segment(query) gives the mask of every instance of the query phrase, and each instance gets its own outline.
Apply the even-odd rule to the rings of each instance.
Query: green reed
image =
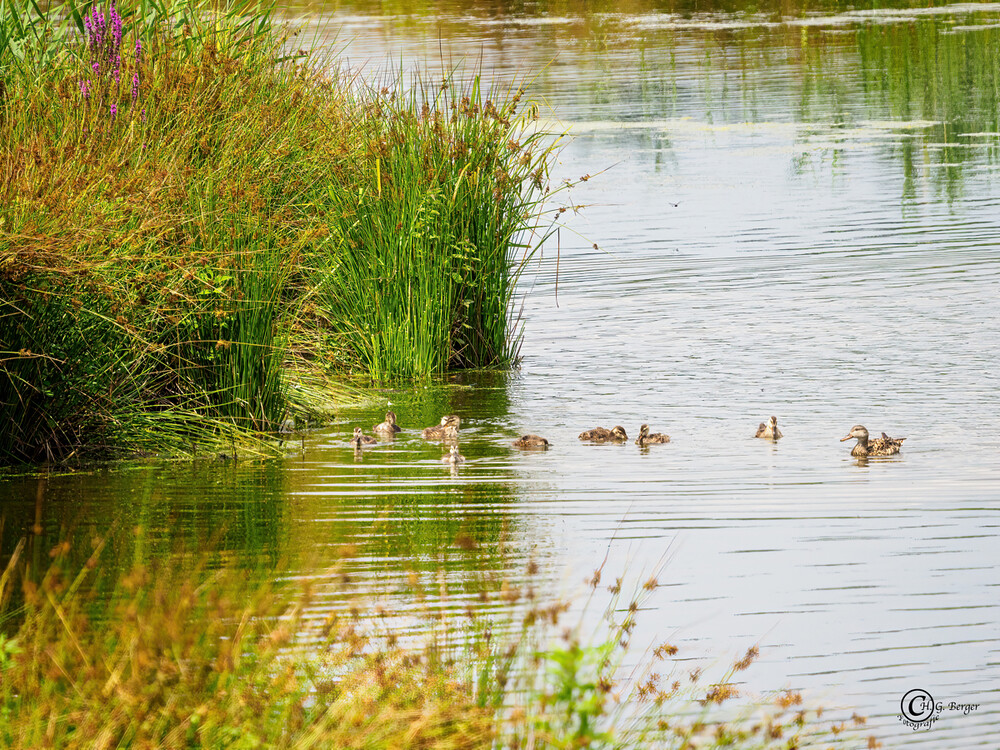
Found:
[[[233,5],[219,14],[197,0],[43,11],[30,2],[2,2],[0,15],[0,408],[16,417],[0,428],[0,461],[56,459],[112,452],[156,451],[244,437],[266,451],[266,438],[291,414],[322,414],[327,398],[306,399],[340,372],[375,378],[423,377],[452,368],[508,367],[516,358],[518,332],[513,317],[514,284],[541,239],[542,193],[551,146],[527,129],[532,109],[519,110],[521,89],[481,94],[477,77],[464,89],[456,75],[440,86],[366,86],[337,77],[332,63],[286,52],[292,41],[273,25],[268,10]]]
[[[206,556],[178,554],[168,565],[136,566],[114,578],[105,577],[105,559],[113,546],[96,538],[81,551],[86,563],[72,567],[73,546],[63,541],[49,552],[54,561],[46,571],[30,568],[32,540],[21,540],[0,574],[0,743],[12,749],[42,747],[270,748],[513,747],[566,748],[782,748],[810,746],[863,721],[821,722],[799,694],[785,691],[758,698],[742,698],[738,675],[753,666],[757,647],[710,678],[676,660],[677,647],[662,642],[640,656],[630,645],[642,604],[660,586],[653,577],[629,592],[619,579],[611,585],[603,627],[592,633],[566,623],[569,602],[538,599],[532,580],[539,568],[532,562],[519,585],[495,574],[485,574],[477,604],[463,608],[440,598],[438,575],[412,575],[398,610],[372,603],[351,584],[348,563],[355,550],[346,547],[332,564],[325,587],[336,591],[340,605],[330,611],[328,597],[259,583],[238,568],[209,566]],[[605,598],[597,570],[590,583],[592,599]],[[415,617],[428,624],[417,633],[411,628]]]
[[[340,188],[331,190],[330,234],[316,263],[318,298],[342,346],[376,379],[424,376],[449,369],[509,366],[516,360],[518,336],[513,308],[514,288],[525,263],[546,237],[542,208],[552,143],[530,129],[534,109],[519,110],[523,89],[492,86],[487,94],[478,75],[465,82],[457,70],[436,87],[400,77],[359,93],[361,151],[352,154],[353,166]]]

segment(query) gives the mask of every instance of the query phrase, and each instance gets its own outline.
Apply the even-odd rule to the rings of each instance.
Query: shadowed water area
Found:
[[[121,564],[171,554],[180,541],[217,540],[226,555],[250,567],[285,561],[294,577],[316,583],[315,617],[339,605],[329,574],[338,550],[352,544],[351,586],[392,603],[410,571],[441,583],[456,611],[476,601],[478,573],[504,570],[517,582],[530,558],[540,561],[548,595],[575,594],[606,556],[605,575],[643,578],[667,560],[634,641],[672,640],[694,664],[725,663],[759,642],[762,658],[747,675],[747,692],[795,687],[828,706],[859,711],[887,747],[996,747],[1000,742],[1000,389],[1000,317],[999,4],[860,10],[824,3],[807,6],[618,5],[585,15],[583,5],[430,4],[414,15],[384,3],[294,10],[307,39],[329,40],[351,67],[373,72],[400,65],[437,71],[465,58],[504,79],[527,73],[546,128],[571,135],[552,170],[556,180],[593,176],[556,198],[584,209],[563,213],[564,227],[523,279],[524,362],[510,377],[468,374],[431,385],[384,390],[366,408],[345,411],[337,425],[305,435],[304,448],[265,466],[199,461],[4,482],[4,554],[36,522],[42,537],[31,552],[41,560],[67,524],[98,534],[114,527]],[[900,697],[918,687],[942,701],[980,704],[971,715],[945,711],[931,730],[914,732],[899,721]],[[856,422],[907,440],[899,457],[859,463],[840,440]],[[420,439],[419,430],[451,412],[461,415],[463,466],[442,466],[443,448]],[[395,441],[355,453],[346,441],[353,428],[380,422],[389,403],[405,430]],[[629,444],[597,446],[578,442],[581,429],[624,424]],[[547,452],[519,453],[509,442],[524,431],[542,434],[554,444]],[[673,441],[641,450],[631,442],[643,421]],[[777,443],[752,438],[758,424],[774,413],[785,436]]]

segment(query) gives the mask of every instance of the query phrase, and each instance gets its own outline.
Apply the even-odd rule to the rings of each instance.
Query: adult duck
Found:
[[[871,456],[886,456],[899,454],[902,442],[907,438],[891,438],[883,432],[881,438],[870,439],[868,430],[863,425],[855,425],[845,437],[841,438],[841,443],[853,438],[858,441],[851,451],[851,455],[857,458],[863,458]]]

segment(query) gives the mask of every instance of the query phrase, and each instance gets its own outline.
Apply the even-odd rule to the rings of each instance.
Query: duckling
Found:
[[[385,417],[385,421],[373,427],[373,431],[390,437],[391,437],[402,430],[396,423],[396,414],[392,411],[387,411]]]
[[[351,441],[357,449],[364,445],[377,444],[377,439],[371,436],[363,434],[362,428],[356,427]]]
[[[461,421],[459,416],[455,415],[446,415],[442,417],[440,424],[426,428],[421,433],[423,438],[427,440],[448,440],[453,441],[457,439]]]
[[[585,431],[578,436],[580,440],[600,443],[607,442],[623,442],[627,441],[628,437],[623,427],[619,426],[614,427],[610,430],[600,427]]]
[[[465,461],[465,457],[459,453],[459,447],[453,444],[451,447],[450,452],[441,458],[441,462],[455,465]]]
[[[883,432],[881,438],[869,439],[869,433],[863,425],[855,425],[848,434],[840,442],[846,441],[852,438],[857,439],[857,443],[851,451],[851,455],[857,458],[863,458],[871,456],[888,456],[900,453],[901,443],[907,438],[890,438]]]
[[[783,435],[777,426],[777,420],[775,416],[771,416],[767,424],[761,422],[755,436],[757,438],[763,438],[775,440],[780,439]]]
[[[642,446],[649,444],[661,444],[670,442],[670,438],[668,435],[660,433],[649,433],[649,428],[647,424],[643,424],[640,428],[640,433],[635,442],[637,445]]]
[[[547,449],[550,444],[548,440],[537,435],[531,434],[526,434],[511,443],[513,446],[521,449]]]

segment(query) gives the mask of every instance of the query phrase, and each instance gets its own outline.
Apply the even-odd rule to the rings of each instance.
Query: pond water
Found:
[[[368,72],[398,65],[437,70],[464,58],[503,78],[530,72],[548,127],[571,134],[553,171],[556,179],[593,176],[558,198],[585,208],[563,214],[564,227],[525,277],[523,366],[509,377],[468,374],[427,386],[391,390],[306,439],[303,451],[264,466],[194,462],[8,482],[3,553],[35,523],[48,543],[68,524],[97,532],[118,528],[122,560],[168,553],[182,540],[216,539],[232,558],[252,564],[284,561],[292,576],[317,582],[316,617],[337,604],[338,589],[327,584],[335,550],[354,544],[353,586],[390,599],[410,569],[431,577],[443,566],[452,607],[474,599],[483,569],[521,576],[528,558],[540,560],[549,593],[573,595],[604,559],[606,574],[643,578],[665,561],[635,642],[671,639],[691,659],[727,662],[758,642],[763,656],[748,675],[748,690],[799,688],[826,705],[859,711],[887,747],[995,747],[1000,745],[1000,302],[1000,122],[1000,4],[860,12],[823,3],[809,13],[765,8],[615,5],[615,13],[583,13],[583,4],[507,6],[465,4],[428,6],[414,16],[385,4],[311,8],[295,19]],[[981,704],[971,715],[945,712],[930,731],[913,732],[898,721],[900,697],[918,687],[940,700]],[[900,456],[859,464],[840,440],[855,423],[907,438]],[[450,411],[461,415],[464,464],[452,473],[417,431]],[[633,438],[642,422],[671,435],[670,445],[584,445],[575,436],[585,428],[623,424]],[[354,425],[374,425],[390,403],[406,432],[356,458],[345,440]],[[544,434],[554,445],[544,453],[521,453],[509,441],[523,431]],[[758,424],[774,413],[786,437],[777,444],[752,438]]]

